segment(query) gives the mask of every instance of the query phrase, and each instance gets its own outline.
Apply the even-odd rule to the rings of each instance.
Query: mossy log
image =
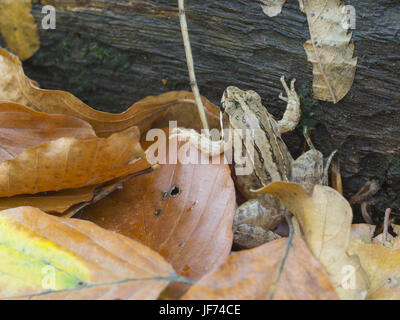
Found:
[[[297,78],[297,88],[301,96],[303,113],[302,123],[316,128],[313,138],[316,146],[326,155],[335,149],[339,150],[346,198],[352,196],[367,180],[376,179],[381,183],[380,191],[372,197],[374,219],[382,218],[385,207],[392,207],[394,216],[400,214],[400,2],[396,0],[382,0],[346,1],[356,8],[357,18],[353,38],[359,62],[353,87],[345,98],[337,104],[314,100],[312,96],[312,66],[307,60],[303,44],[309,37],[306,16],[299,11],[297,1],[288,1],[281,15],[272,19],[264,15],[257,0],[186,0],[186,9],[197,76],[201,93],[215,103],[219,103],[223,90],[229,85],[255,90],[262,96],[264,103],[275,116],[281,117],[285,104],[277,98],[282,89],[278,77]],[[178,89],[190,90],[185,58],[178,18],[177,1],[169,0],[91,0],[34,0],[33,13],[39,26],[43,15],[40,10],[44,4],[54,5],[57,11],[56,30],[40,30],[41,48],[24,66],[28,75],[39,82],[42,87],[62,89],[70,91],[95,108],[115,112],[121,112],[140,98]],[[300,125],[298,131],[284,136],[294,156],[298,156],[304,149]]]

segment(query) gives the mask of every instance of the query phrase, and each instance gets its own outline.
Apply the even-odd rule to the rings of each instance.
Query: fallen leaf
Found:
[[[293,241],[293,246],[288,255],[278,281],[275,283],[286,248],[287,239],[279,239],[265,244],[256,248],[233,253],[219,268],[206,275],[189,289],[182,299],[192,300],[196,299],[209,300],[221,299],[225,300],[242,299],[270,299],[273,291],[273,299],[288,299],[305,300],[318,299],[325,300],[338,298],[325,270],[313,256],[305,243],[301,238],[295,237]]]
[[[357,256],[350,256],[346,253],[349,243],[352,218],[352,209],[346,200],[335,190],[326,186],[316,185],[311,195],[301,186],[293,183],[285,182],[274,182],[256,192],[261,193],[268,193],[280,199],[283,203],[296,217],[302,229],[306,241],[311,250],[314,255],[328,271],[330,279],[341,299],[364,299],[368,284],[368,280],[361,266]],[[354,276],[354,284],[348,284],[346,275],[349,270],[353,271],[350,275]]]
[[[84,209],[77,217],[92,221],[102,227],[138,240],[161,254],[174,268],[178,274],[193,279],[198,279],[223,261],[229,255],[232,244],[232,223],[235,210],[235,192],[228,165],[223,164],[221,156],[221,164],[170,164],[162,164],[161,168],[150,174],[137,177],[124,184],[123,189],[115,192],[106,198]],[[169,291],[168,295],[175,298],[182,294],[188,287],[181,285],[175,285]],[[194,147],[186,143],[189,148],[190,160],[197,160],[199,153]],[[171,158],[166,158],[169,163]]]
[[[400,249],[389,248],[377,243],[365,242],[359,239],[352,242],[348,250],[349,254],[356,254],[360,259],[361,265],[367,274],[370,282],[370,286],[368,290],[367,299],[377,300],[400,299]]]
[[[314,98],[335,103],[341,100],[348,92],[353,84],[357,62],[357,58],[353,58],[354,50],[354,43],[350,43],[352,34],[348,32],[349,27],[346,23],[347,16],[345,7],[340,0],[302,0],[309,25],[310,39],[303,45],[309,60],[313,65],[313,72],[314,76],[313,83]]]
[[[23,60],[30,58],[40,47],[40,42],[34,18],[30,13],[32,5],[30,0],[10,0],[6,1],[2,0],[0,3],[0,32],[7,44],[8,48]]]
[[[264,4],[262,5],[261,6],[263,11],[266,15],[270,17],[274,17],[280,14],[281,11],[284,4],[285,4],[286,0],[262,0],[260,1]]]
[[[0,212],[0,298],[37,299],[156,299],[170,281],[176,279],[173,269],[160,255],[138,242],[103,229],[90,222],[56,217],[44,213],[38,209],[31,207],[21,207]]]
[[[0,102],[0,197],[8,197],[23,194],[30,194],[95,185],[148,168],[149,164],[139,160],[145,156],[139,142],[139,132],[137,127],[132,127],[124,131],[116,133],[106,138],[98,138],[89,124],[79,119],[64,115],[51,115],[37,112],[16,103]]]
[[[98,136],[106,136],[129,128],[134,125],[139,127],[142,134],[152,127],[163,127],[168,126],[168,120],[177,120],[179,126],[183,126],[200,129],[200,122],[193,94],[185,91],[172,91],[156,97],[152,96],[145,98],[134,104],[125,112],[118,114],[114,114],[98,111],[90,107],[69,92],[40,89],[33,81],[26,77],[19,59],[5,50],[0,48],[0,100],[8,100],[22,104],[34,110],[50,114],[63,114],[77,117],[91,124]],[[219,127],[219,109],[203,97],[210,128]]]
[[[350,237],[350,243],[357,240],[361,240],[365,242],[371,242],[375,231],[376,226],[375,225],[363,224],[354,224],[351,226]]]

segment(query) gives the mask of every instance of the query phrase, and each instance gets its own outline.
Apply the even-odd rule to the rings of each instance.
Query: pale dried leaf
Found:
[[[349,254],[355,254],[359,256],[362,266],[368,275],[370,285],[367,296],[367,299],[371,299],[376,300],[381,299],[385,300],[387,299],[400,300],[400,248],[388,248],[378,243],[368,243],[359,239],[352,242],[348,250]]]
[[[357,256],[350,256],[346,253],[349,243],[350,233],[352,218],[352,209],[346,200],[335,190],[326,186],[316,185],[311,195],[301,186],[293,183],[285,182],[275,182],[257,191],[260,193],[268,193],[280,199],[289,210],[296,216],[303,231],[304,237],[312,252],[315,256],[327,270],[331,280],[340,298],[345,299],[361,299],[365,297],[367,286],[367,278],[361,266]],[[354,287],[344,282],[346,271],[350,269],[354,271],[355,281]]]
[[[311,39],[306,42],[304,46],[308,59],[313,65],[313,75],[314,73],[313,85],[314,97],[317,99],[336,103],[342,99],[349,91],[354,80],[357,62],[357,58],[353,58],[354,50],[354,44],[350,43],[351,33],[348,33],[347,16],[345,10],[345,6],[338,0],[303,0],[304,8],[307,17]]]
[[[261,5],[263,11],[266,15],[270,17],[274,17],[280,14],[281,11],[284,4],[285,4],[286,0],[261,0],[264,4],[265,5]]]

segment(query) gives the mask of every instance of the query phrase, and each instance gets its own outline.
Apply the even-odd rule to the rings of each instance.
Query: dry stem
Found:
[[[204,106],[202,102],[199,90],[197,84],[195,75],[193,59],[189,37],[184,6],[184,0],[178,0],[179,14],[181,29],[184,45],[187,63],[192,91],[196,102],[201,121],[202,121],[203,128],[207,130],[207,135],[209,131],[209,128],[207,120]]]

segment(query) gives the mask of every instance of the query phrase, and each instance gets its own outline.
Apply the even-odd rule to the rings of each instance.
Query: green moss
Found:
[[[301,103],[302,114],[298,128],[302,132],[305,125],[310,128],[314,128],[320,122],[314,119],[313,118],[313,113],[316,108],[320,108],[321,106],[318,100],[314,99],[313,94],[312,88],[306,86],[302,86],[299,92],[299,96]]]

